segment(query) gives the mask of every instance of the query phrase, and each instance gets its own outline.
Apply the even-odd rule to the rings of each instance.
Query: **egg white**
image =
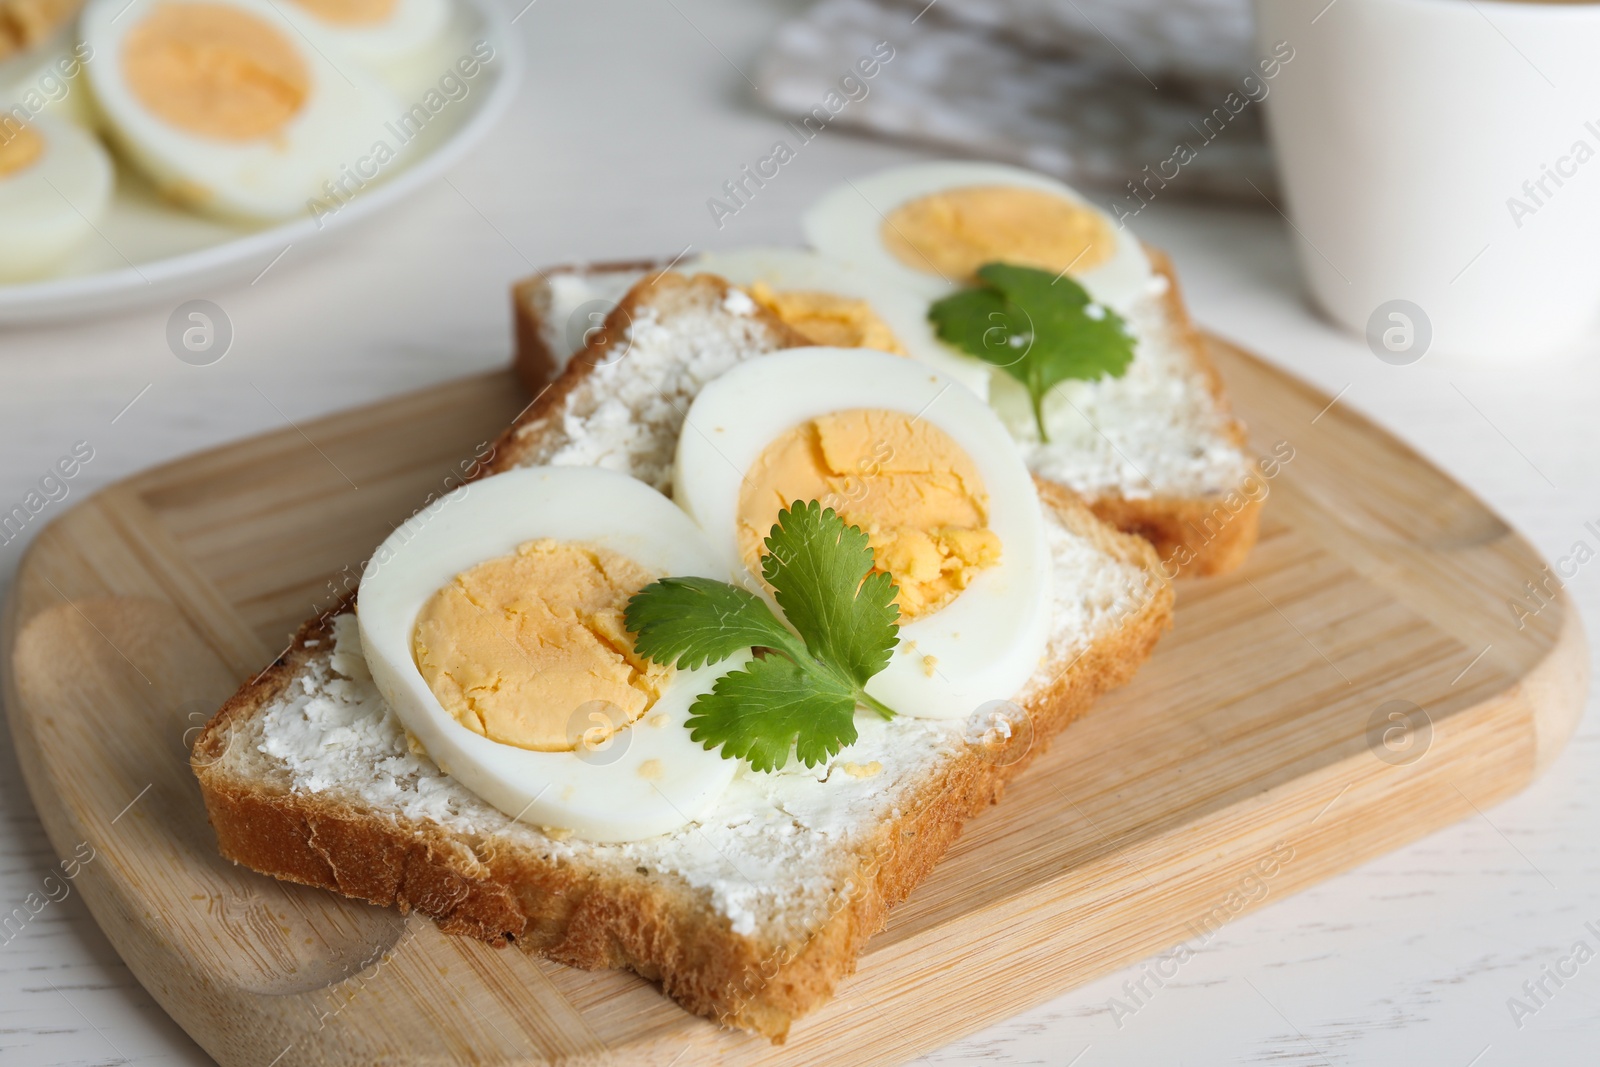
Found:
[[[889,169],[842,184],[825,195],[801,219],[807,241],[821,253],[867,271],[885,275],[932,301],[959,288],[956,283],[904,265],[883,243],[879,235],[889,213],[906,202],[946,190],[979,185],[1018,186],[1048,192],[1094,212],[1108,223],[1117,241],[1111,258],[1090,270],[1070,273],[1096,300],[1121,313],[1157,284],[1150,262],[1139,240],[1098,207],[1062,182],[1026,169],[985,162],[934,162]]]
[[[909,355],[957,381],[983,399],[987,397],[990,378],[989,365],[951,349],[937,338],[927,317],[928,301],[889,278],[875,275],[811,251],[778,247],[758,247],[722,252],[705,252],[693,263],[696,269],[709,271],[745,287],[762,281],[776,290],[802,290],[819,291],[866,301],[896,336]]]
[[[807,420],[838,411],[867,408],[897,411],[925,419],[948,435],[974,461],[989,495],[989,525],[1001,542],[1001,562],[978,573],[967,588],[941,610],[900,625],[900,645],[887,668],[868,683],[867,692],[901,714],[942,719],[965,717],[987,701],[1011,698],[1032,675],[1046,649],[1050,626],[1052,570],[1036,488],[1009,434],[985,402],[928,366],[871,350],[815,347],[792,349],[744,362],[708,384],[691,405],[675,456],[673,498],[691,515],[747,588],[765,589],[741,561],[737,524],[740,490],[746,475],[764,449],[783,432]],[[938,667],[930,674],[924,667],[924,656],[935,656]]]
[[[305,18],[291,15],[271,0],[206,0],[241,10],[269,24],[295,48],[310,75],[310,90],[301,110],[278,132],[244,142],[206,137],[177,128],[146,109],[126,80],[123,52],[126,37],[159,7],[162,0],[90,0],[81,17],[81,32],[95,56],[84,68],[107,129],[124,151],[158,185],[196,209],[218,215],[253,220],[274,220],[309,211],[309,201],[328,197],[324,182],[341,180],[341,171],[353,168],[382,140],[398,155],[405,149],[383,126],[400,112],[396,100],[331,38]]]
[[[47,272],[92,236],[107,208],[115,180],[109,156],[97,140],[77,125],[40,114],[27,123],[43,142],[42,153],[30,164],[0,179],[0,279],[23,279]]]
[[[366,24],[351,24],[325,21],[315,11],[289,1],[283,5],[285,13],[309,23],[336,42],[346,55],[376,75],[397,92],[408,95],[441,75],[454,57],[448,53],[445,30],[452,17],[451,0],[397,0],[393,10],[382,20]]]
[[[700,669],[676,671],[655,703],[640,719],[619,731],[597,757],[578,752],[538,752],[496,742],[463,726],[441,706],[413,660],[412,641],[417,615],[430,597],[458,574],[483,561],[511,554],[520,543],[542,538],[589,543],[613,550],[660,574],[729,580],[730,571],[686,514],[658,492],[625,474],[589,467],[533,467],[510,471],[456,489],[398,528],[376,552],[360,584],[357,611],[362,644],[374,682],[402,722],[441,768],[507,815],[535,825],[563,828],[597,842],[634,840],[669,832],[703,814],[730,783],[738,763],[692,741],[685,725],[690,704],[724,673],[748,662],[748,653]],[[646,760],[659,761],[660,776],[649,780],[639,773]]]

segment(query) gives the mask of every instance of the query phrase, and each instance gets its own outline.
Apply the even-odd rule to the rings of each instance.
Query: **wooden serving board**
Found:
[[[1544,575],[1538,554],[1468,492],[1351,411],[1226,344],[1212,346],[1259,455],[1287,442],[1293,456],[1271,480],[1260,548],[1238,574],[1180,583],[1177,625],[1136,680],[1067,731],[963,837],[869,946],[856,975],[780,1049],[690,1016],[627,972],[586,972],[439,934],[429,922],[268,879],[220,861],[187,760],[187,743],[220,700],[272,658],[299,620],[327,606],[352,568],[431,491],[441,490],[526,401],[508,372],[468,380],[182,460],[110,487],[40,534],[15,581],[4,632],[7,711],[30,789],[55,850],[67,857],[84,841],[96,851],[76,880],[94,915],[142,983],[198,1042],[227,1067],[395,1064],[902,1062],[1106,971],[1209,931],[1258,901],[1295,890],[1473,813],[1519,790],[1548,765],[1573,730],[1583,703],[1587,664],[1579,621],[1567,600],[1552,601],[1520,627],[1506,603]]]

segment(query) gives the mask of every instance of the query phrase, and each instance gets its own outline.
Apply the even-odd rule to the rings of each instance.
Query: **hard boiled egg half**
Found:
[[[511,818],[601,841],[633,840],[668,832],[702,815],[732,779],[737,763],[692,741],[685,725],[691,703],[723,673],[747,663],[748,653],[694,671],[662,667],[635,655],[622,615],[630,596],[661,576],[701,576],[727,582],[730,568],[686,514],[657,491],[621,473],[586,467],[537,467],[514,470],[463,486],[400,526],[376,552],[358,591],[360,637],[374,682],[406,728],[441,768]]]
[[[82,15],[81,32],[95,56],[84,68],[111,135],[167,195],[189,206],[215,214],[266,220],[308,211],[311,200],[352,195],[400,152],[383,127],[399,110],[389,93],[347,56],[339,43],[305,18],[292,16],[271,0],[92,0]]]
[[[929,300],[974,283],[976,270],[987,263],[1002,262],[1065,274],[1080,282],[1094,299],[1121,313],[1159,283],[1141,244],[1102,211],[1064,183],[1024,169],[982,162],[938,162],[894,168],[843,184],[826,195],[803,217],[803,229],[810,244],[826,256],[893,279]]]
[[[898,587],[899,643],[888,667],[869,681],[866,691],[902,715],[947,719],[967,716],[987,701],[1012,698],[1037,668],[1049,638],[1052,575],[1039,498],[1014,443],[992,410],[979,397],[927,366],[891,355],[862,349],[798,348],[743,362],[703,388],[689,410],[675,456],[673,497],[695,520],[746,587],[762,591],[759,555],[779,511],[797,501],[818,500],[867,533],[877,568],[891,573]]]
[[[76,125],[40,115],[23,124],[0,114],[0,279],[20,279],[35,276],[60,262],[94,233],[96,226],[105,213],[113,185],[113,171],[107,154],[95,138]]]
[[[870,348],[918,359],[986,398],[990,374],[987,366],[955,353],[936,338],[927,318],[927,302],[892,280],[806,250],[776,247],[758,247],[725,252],[705,252],[694,262],[694,268],[715,273],[744,288],[761,305],[817,345]]]

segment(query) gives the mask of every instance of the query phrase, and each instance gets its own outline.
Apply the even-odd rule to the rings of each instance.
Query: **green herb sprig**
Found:
[[[1068,379],[1094,380],[1105,376],[1122,377],[1133,357],[1134,342],[1123,319],[1110,309],[1093,302],[1084,288],[1073,279],[1032,268],[991,262],[977,271],[981,285],[939,300],[930,306],[929,317],[940,340],[999,367],[1026,386],[1041,441],[1049,442],[1043,411],[1043,400],[1051,388]]]
[[[690,670],[753,648],[765,653],[718,679],[711,691],[696,698],[686,723],[693,739],[729,758],[745,758],[756,771],[772,771],[785,766],[791,747],[804,766],[817,766],[857,739],[854,712],[859,703],[888,719],[896,713],[864,691],[867,681],[886,667],[898,640],[897,588],[888,574],[872,571],[873,555],[866,534],[817,502],[795,502],[781,513],[766,541],[762,570],[789,625],[779,620],[762,597],[728,583],[697,577],[668,577],[646,587],[630,599],[623,618],[639,653],[656,662]]]

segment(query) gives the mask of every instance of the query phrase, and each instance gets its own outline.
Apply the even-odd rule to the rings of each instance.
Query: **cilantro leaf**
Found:
[[[686,723],[692,738],[709,749],[720,745],[724,757],[745,758],[756,771],[770,772],[786,765],[791,745],[800,761],[809,767],[818,765],[858,737],[853,720],[857,699],[853,689],[782,656],[753,659],[749,664],[718,679],[711,692],[696,698]]]
[[[929,317],[942,341],[1001,368],[1026,386],[1041,440],[1048,442],[1042,407],[1045,395],[1056,385],[1068,379],[1095,380],[1105,376],[1122,377],[1133,358],[1134,341],[1123,319],[1110,309],[1093,302],[1084,288],[1072,278],[1026,267],[991,262],[976,272],[983,285],[939,300],[930,307]]]
[[[817,502],[795,501],[779,518],[765,542],[768,553],[762,560],[763,573],[786,617],[803,638],[811,656],[842,673],[842,681],[859,688],[887,665],[898,640],[896,589],[889,574],[872,571],[873,557],[866,533],[848,524]]]
[[[656,662],[690,668],[721,660],[749,647],[772,652],[726,674],[692,704],[687,724],[693,739],[729,758],[743,758],[761,772],[783,767],[791,747],[806,766],[819,764],[856,739],[853,715],[860,704],[889,719],[896,713],[864,691],[867,682],[887,666],[898,639],[896,589],[889,575],[873,571],[873,555],[866,534],[817,502],[797,502],[780,513],[766,544],[763,572],[792,630],[781,622],[763,599],[737,587],[705,578],[669,577],[648,585],[628,601],[623,619],[639,653]]]
[[[671,664],[681,669],[695,669],[709,662],[716,662],[751,647],[768,647],[792,653],[803,645],[775,616],[765,601],[744,589],[711,579],[696,577],[667,577],[647,587],[628,601],[624,614],[625,627],[635,635],[635,651],[656,662]]]

